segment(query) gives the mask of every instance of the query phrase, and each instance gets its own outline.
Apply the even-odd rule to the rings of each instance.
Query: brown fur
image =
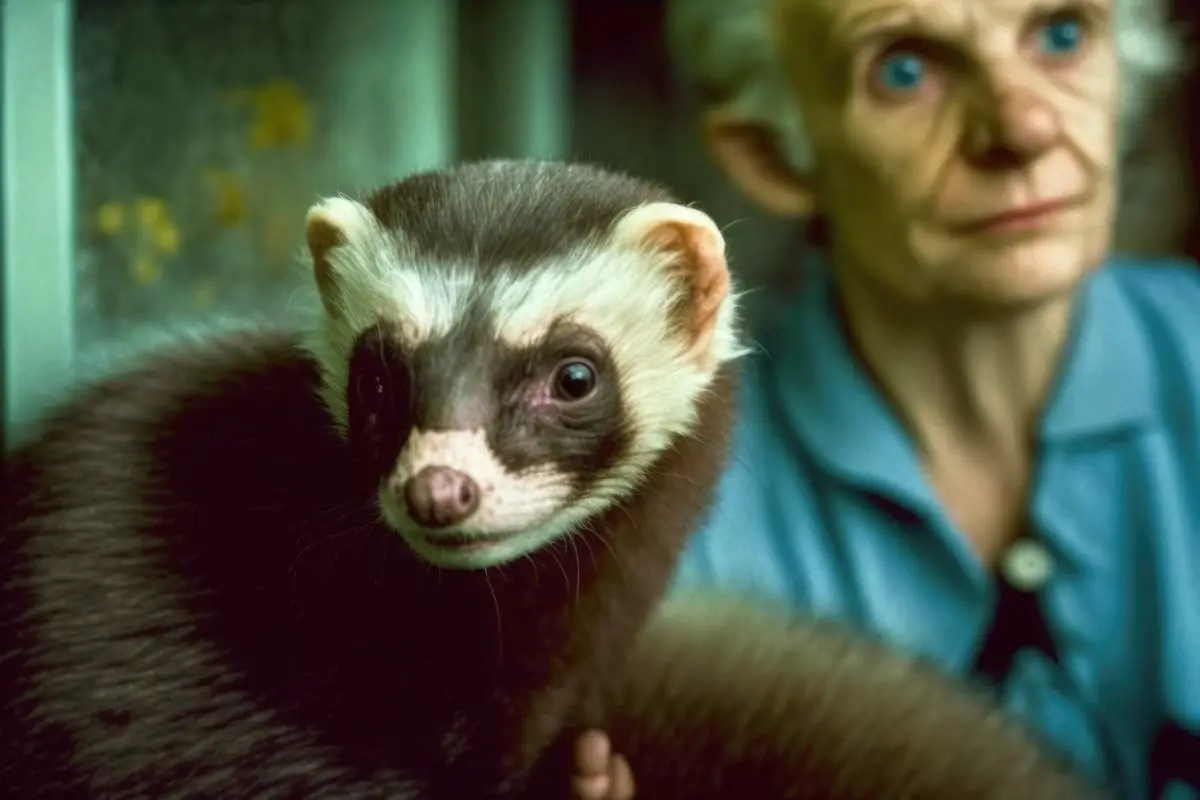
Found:
[[[476,796],[483,789],[464,777],[518,774],[562,732],[584,724],[605,724],[633,765],[644,798],[1066,798],[1087,796],[1033,742],[984,703],[918,666],[832,630],[724,603],[699,616],[662,615],[629,647],[668,579],[675,555],[705,505],[729,428],[732,376],[724,374],[695,437],[683,440],[661,460],[642,492],[599,521],[578,554],[547,552],[488,574],[430,570],[374,522],[369,486],[361,484],[315,395],[316,370],[290,335],[266,333],[215,338],[158,354],[131,373],[102,381],[50,416],[39,437],[7,463],[0,616],[3,751],[0,776],[8,792],[23,797]],[[552,780],[566,763],[556,757],[545,774]],[[537,796],[564,796],[543,786]]]
[[[488,783],[523,771],[566,725],[590,722],[587,701],[659,598],[686,533],[697,524],[721,463],[730,419],[730,375],[721,377],[695,436],[680,440],[661,460],[637,496],[596,520],[576,554],[547,552],[486,573],[430,569],[376,521],[371,482],[360,480],[316,395],[317,371],[291,335],[265,333],[221,337],[160,352],[132,372],[100,382],[51,415],[38,437],[6,464],[0,595],[0,677],[6,745],[0,775],[7,789],[25,797],[53,786],[55,796],[403,796],[416,776],[448,787],[444,797],[468,797]]]
[[[1029,800],[1077,800],[1102,796],[1036,745],[1029,733],[980,695],[956,685],[934,669],[829,623],[802,620],[784,610],[746,600],[702,596],[672,601],[644,630],[619,679],[609,685],[608,706],[614,713],[607,725],[616,750],[629,758],[641,797],[728,800],[747,797],[795,800],[866,800],[875,798]]]
[[[333,349],[321,368],[290,331],[242,331],[166,347],[118,374],[84,388],[50,414],[32,441],[5,461],[0,504],[0,783],[11,796],[120,797],[562,797],[567,793],[573,733],[597,725],[610,731],[649,800],[680,798],[1073,798],[1085,791],[989,704],[886,650],[821,626],[724,601],[698,614],[653,616],[688,534],[698,526],[724,462],[733,415],[734,371],[723,366],[701,403],[698,426],[659,455],[636,490],[567,539],[504,566],[475,571],[431,568],[382,523],[376,501],[380,467],[344,439],[333,414],[345,387]],[[373,212],[421,264],[471,262],[483,273],[535,266],[607,236],[627,209],[665,195],[639,181],[577,166],[505,163],[416,176],[376,194]],[[690,323],[701,350],[729,283],[716,243],[696,240]],[[476,319],[477,337],[454,338],[436,363],[438,373],[467,374],[487,345],[486,326]],[[314,259],[329,315],[344,311],[327,264]],[[429,383],[408,410],[455,411]],[[379,436],[398,449],[414,419],[401,419]],[[621,415],[637,419],[648,397],[630,392]],[[365,252],[350,282],[370,276],[376,253]],[[409,399],[406,390],[386,407],[398,417]],[[309,225],[319,256],[325,230]]]

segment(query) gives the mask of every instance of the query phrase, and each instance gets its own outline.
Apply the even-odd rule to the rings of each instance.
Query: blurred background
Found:
[[[712,214],[726,228],[735,267],[749,284],[771,284],[785,269],[801,235],[794,223],[766,218],[729,188],[703,152],[697,133],[698,97],[673,68],[665,44],[662,2],[524,0],[3,0],[3,116],[2,341],[5,420],[14,425],[32,414],[93,355],[153,324],[221,313],[277,314],[285,309],[302,271],[296,268],[305,210],[319,195],[361,192],[408,172],[466,158],[524,156],[589,160],[658,179]],[[1197,254],[1200,244],[1192,203],[1197,128],[1183,112],[1197,100],[1196,78],[1163,101],[1130,154],[1118,242],[1124,250]],[[1181,2],[1176,15],[1189,33],[1200,19],[1193,2]]]

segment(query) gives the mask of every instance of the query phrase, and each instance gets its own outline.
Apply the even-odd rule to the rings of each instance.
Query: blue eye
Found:
[[[882,87],[890,91],[903,92],[911,91],[919,87],[925,78],[925,63],[922,57],[910,51],[898,51],[889,55],[880,62],[877,68],[877,79]]]
[[[1043,27],[1040,33],[1039,46],[1045,54],[1052,56],[1059,57],[1072,55],[1079,48],[1083,35],[1080,22],[1076,19],[1066,18],[1060,18],[1050,22]]]

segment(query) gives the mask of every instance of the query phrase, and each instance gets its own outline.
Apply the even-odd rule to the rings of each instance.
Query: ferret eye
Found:
[[[554,394],[557,399],[569,402],[575,402],[585,399],[594,391],[596,383],[596,373],[592,365],[582,360],[569,360],[559,365],[556,371],[554,382]]]

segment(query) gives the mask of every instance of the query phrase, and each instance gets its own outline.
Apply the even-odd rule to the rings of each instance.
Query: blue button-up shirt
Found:
[[[1032,649],[1020,653],[1002,688],[1005,705],[1026,718],[1087,771],[1110,782],[1128,800],[1149,797],[1152,745],[1165,723],[1200,733],[1200,271],[1190,264],[1113,262],[1086,281],[1058,381],[1042,423],[1028,522],[1053,557],[1054,568],[1041,600],[1058,659]],[[994,613],[996,588],[988,573],[937,501],[906,433],[851,354],[838,322],[826,271],[813,269],[804,289],[774,322],[757,328],[761,352],[749,359],[732,462],[724,477],[713,512],[681,563],[680,581],[766,593],[810,612],[845,619],[960,674],[969,670]],[[1156,761],[1181,775],[1200,754],[1195,745],[1183,756],[1159,753]],[[1177,787],[1170,797],[1200,798]]]

